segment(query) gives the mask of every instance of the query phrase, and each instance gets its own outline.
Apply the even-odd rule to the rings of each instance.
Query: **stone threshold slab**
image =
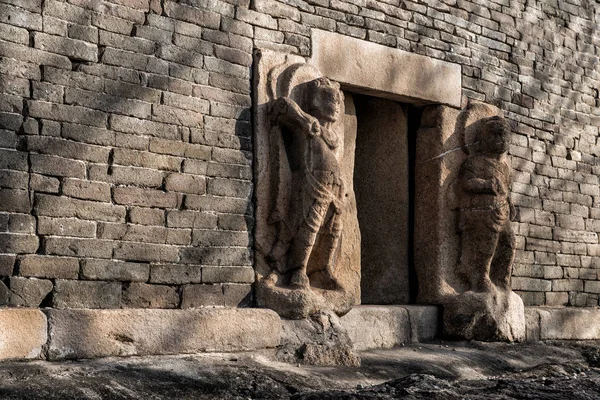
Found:
[[[348,334],[354,345],[355,350],[360,351],[372,349],[390,348],[406,344],[422,342],[432,340],[437,337],[441,330],[440,319],[440,309],[436,306],[404,305],[361,305],[355,307],[347,314],[340,319],[342,326],[347,330]]]
[[[550,307],[525,307],[526,331],[526,341],[559,340],[600,340],[600,308]]]

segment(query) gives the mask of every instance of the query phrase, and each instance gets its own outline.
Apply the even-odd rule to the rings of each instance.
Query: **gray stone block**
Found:
[[[194,353],[206,351],[240,351],[272,348],[279,345],[282,327],[280,318],[273,311],[261,309],[214,309],[196,310],[46,310],[52,335],[49,341],[48,354],[49,359],[86,358],[112,356],[175,354]]]

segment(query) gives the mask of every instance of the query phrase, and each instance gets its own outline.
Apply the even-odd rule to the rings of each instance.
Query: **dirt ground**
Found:
[[[362,366],[358,368],[344,367],[321,367],[286,364],[274,361],[274,352],[118,358],[56,362],[0,362],[0,399],[278,399],[559,399],[600,399],[600,342],[566,342],[523,344],[495,344],[476,342],[436,342],[361,353]]]

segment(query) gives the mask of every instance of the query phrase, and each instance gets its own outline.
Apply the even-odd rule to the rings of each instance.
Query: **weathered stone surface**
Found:
[[[526,309],[526,313],[531,322],[532,329],[537,328],[539,335],[539,340],[596,340],[600,339],[600,310],[588,308],[584,309],[568,308],[552,308],[530,307]],[[537,340],[532,334],[532,338],[527,340]]]
[[[257,178],[258,213],[257,224],[257,270],[260,276],[256,294],[260,305],[275,309],[283,317],[302,318],[325,307],[341,315],[349,310],[359,289],[357,280],[351,281],[346,278],[357,264],[340,255],[339,244],[347,240],[355,243],[356,236],[346,238],[346,234],[357,226],[344,227],[345,214],[355,215],[356,211],[345,204],[350,194],[344,189],[352,187],[351,170],[344,169],[344,159],[353,160],[352,149],[345,149],[346,142],[343,117],[343,96],[337,84],[320,77],[319,72],[298,60],[286,60],[284,56],[265,52],[258,55],[257,72],[257,93],[259,105],[255,128],[260,173]],[[287,134],[294,138],[293,145],[286,145]]]
[[[59,308],[118,308],[121,302],[121,282],[88,281],[56,280],[52,301],[54,307]]]
[[[12,277],[10,279],[10,291],[9,302],[11,306],[39,307],[42,302],[53,289],[53,284],[50,280],[30,278]]]
[[[515,292],[495,289],[494,292],[476,292],[468,291],[455,297],[444,305],[443,318],[443,326],[444,334],[454,338],[473,339],[477,340],[518,342],[525,340],[526,331],[523,301]]]
[[[135,355],[192,353],[204,351],[239,351],[277,347],[280,341],[282,326],[278,315],[270,310],[248,309],[159,310],[46,310],[51,330],[48,351],[48,359],[82,358]]]
[[[459,107],[461,103],[461,70],[459,65],[433,59],[334,33],[312,29],[312,54],[310,62],[326,76],[367,94],[379,94],[383,97],[389,97],[397,99],[417,99]],[[402,72],[398,73],[397,66],[401,66]]]
[[[411,325],[408,311],[404,308],[400,306],[359,306],[354,308],[347,314],[341,318],[341,323],[346,329],[355,349],[359,351],[370,349],[383,348],[390,348],[411,342]]]
[[[36,309],[2,309],[0,312],[0,359],[31,359],[42,358],[43,347],[46,343],[47,339],[47,320],[45,315],[40,311]]]
[[[315,365],[344,365],[356,367],[360,365],[360,357],[353,352],[352,342],[338,316],[331,312],[319,312],[312,314],[310,318],[298,320],[282,320],[283,326],[280,348],[277,355],[282,361]]]
[[[142,283],[130,283],[124,290],[122,296],[122,302],[124,307],[135,308],[177,308],[179,304],[179,296],[176,287],[161,285],[153,285]]]
[[[509,126],[498,108],[473,101],[458,115],[455,129],[450,130],[453,121],[447,122],[448,113],[442,108],[428,108],[423,114],[420,132],[422,139],[417,144],[417,153],[424,160],[417,160],[417,196],[421,193],[425,195],[424,202],[417,202],[416,219],[416,267],[419,278],[420,302],[444,305],[444,332],[449,335],[469,339],[519,341],[525,339],[525,324],[522,300],[512,292],[511,277],[516,245],[511,223],[516,214],[509,197],[510,177],[511,171],[507,159],[511,134]],[[453,155],[461,149],[468,153],[468,157]],[[445,146],[451,143],[451,147],[445,150]]]
[[[353,184],[356,194],[356,208],[360,231],[361,304],[408,304],[410,295],[409,264],[409,154],[407,116],[401,104],[385,99],[354,96],[358,129],[356,135],[356,149]]]

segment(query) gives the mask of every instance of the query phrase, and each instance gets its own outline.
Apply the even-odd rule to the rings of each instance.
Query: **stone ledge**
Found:
[[[583,308],[565,307],[561,308],[539,307],[525,307],[526,327],[526,341],[551,340],[596,340],[600,339],[600,308]]]
[[[45,315],[38,309],[34,309],[16,308],[17,309],[0,309],[0,360],[17,359],[34,359],[43,358],[43,347],[46,343],[47,339],[47,320]]]
[[[114,310],[96,310],[84,309],[60,310],[50,309],[45,311],[48,317],[49,327],[48,360],[117,356],[180,354],[210,351],[225,352],[251,350],[277,347],[280,342],[282,326],[279,316],[273,311],[262,309],[238,309],[212,308],[208,309],[176,310],[144,309]]]
[[[439,334],[439,307],[414,305],[399,306],[361,305],[355,307],[347,314],[341,318],[342,326],[347,330],[348,334],[354,345],[355,350],[359,351],[380,348],[389,348],[404,344],[420,342],[434,339]]]

